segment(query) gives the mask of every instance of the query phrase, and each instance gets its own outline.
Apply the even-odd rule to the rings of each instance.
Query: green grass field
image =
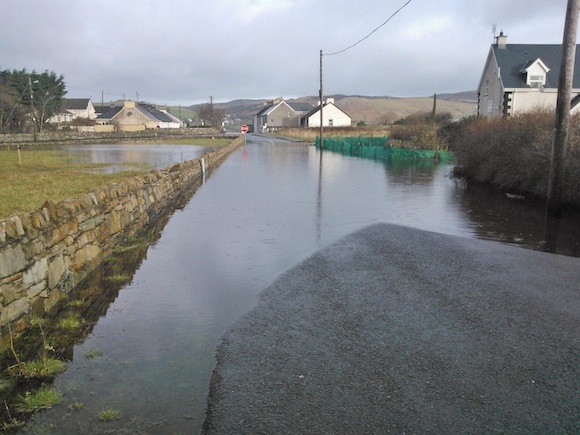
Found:
[[[98,164],[84,164],[74,163],[67,157],[57,150],[21,150],[22,165],[19,164],[18,153],[15,149],[8,150],[2,149],[0,153],[0,219],[6,218],[14,213],[31,211],[39,209],[46,200],[58,201],[77,196],[91,191],[106,183],[115,182],[134,175],[145,173],[149,170],[149,166],[137,166],[128,171],[111,174],[98,172],[102,167],[108,165]]]

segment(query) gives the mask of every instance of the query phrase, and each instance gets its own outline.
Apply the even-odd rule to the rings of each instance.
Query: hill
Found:
[[[433,107],[433,97],[398,98],[385,96],[361,96],[331,95],[335,100],[336,105],[351,116],[354,123],[362,121],[368,124],[376,124],[386,121],[391,122],[417,112],[431,112]],[[437,113],[449,112],[455,119],[476,114],[476,91],[437,95]],[[254,115],[266,105],[268,100],[239,99],[224,103],[215,103],[215,107],[224,108],[231,123],[252,123]],[[286,99],[290,103],[307,103],[313,106],[317,104],[319,98],[312,96],[293,99]],[[197,113],[200,105],[193,105],[188,108]]]

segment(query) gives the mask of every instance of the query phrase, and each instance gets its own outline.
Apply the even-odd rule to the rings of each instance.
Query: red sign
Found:
[[[246,133],[248,132],[248,125],[245,124],[241,126],[241,132],[245,134]]]

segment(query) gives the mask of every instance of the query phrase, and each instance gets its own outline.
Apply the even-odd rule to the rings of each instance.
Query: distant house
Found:
[[[259,133],[263,133],[267,131],[272,131],[282,127],[300,127],[300,114],[290,105],[282,99],[277,99],[267,103],[267,105],[254,116],[254,132]]]
[[[183,125],[180,120],[165,110],[158,109],[151,105],[139,104],[133,101],[124,101],[123,106],[111,108],[96,118],[97,125],[113,125],[117,130],[126,131],[138,131],[148,129],[158,129],[179,128]]]
[[[562,53],[562,45],[534,44],[507,44],[507,37],[502,31],[490,49],[478,88],[478,115],[490,117],[499,116],[509,116],[519,112],[523,112],[538,108],[555,108],[557,99],[557,91]],[[576,56],[575,73],[573,81],[572,97],[580,95],[580,56]],[[579,109],[578,105],[573,112]]]
[[[63,99],[59,112],[48,119],[47,122],[54,123],[69,122],[77,118],[95,119],[97,116],[92,102],[90,98],[79,98],[75,99]]]
[[[340,109],[334,104],[334,98],[327,98],[326,102],[323,106],[323,127],[350,127],[352,123],[352,120],[350,116]],[[320,105],[303,116],[301,120],[301,126],[309,128],[320,127]]]

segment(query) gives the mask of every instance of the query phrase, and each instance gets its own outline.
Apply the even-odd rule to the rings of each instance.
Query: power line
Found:
[[[103,91],[99,90],[91,89],[66,85],[67,90],[68,89],[72,89],[86,91],[96,93],[100,93]],[[111,96],[122,97],[123,95],[119,93],[116,93],[105,91],[104,94],[107,95]]]
[[[367,35],[350,46],[342,50],[328,54],[324,54],[324,56],[330,56],[339,54],[344,52],[356,46],[368,38],[386,24],[412,1],[413,0],[408,0],[406,3],[397,10],[385,21]]]

